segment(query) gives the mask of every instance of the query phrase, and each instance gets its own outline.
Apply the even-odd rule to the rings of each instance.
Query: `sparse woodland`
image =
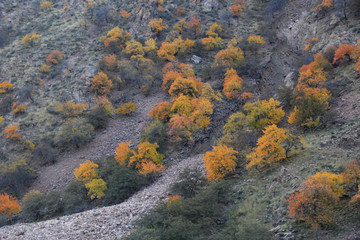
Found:
[[[52,219],[81,212],[133,201],[131,197],[147,191],[172,174],[179,177],[170,180],[157,198],[146,210],[133,209],[137,217],[126,223],[130,226],[117,237],[131,240],[152,239],[359,239],[360,233],[360,0],[354,0],[211,0],[91,1],[6,1],[0,5],[0,237],[6,239],[19,225]],[[168,171],[200,155],[203,167]],[[41,176],[51,173],[56,168],[53,179],[44,180]],[[89,232],[77,238],[97,238]],[[56,181],[66,182],[60,187],[56,187]],[[140,132],[131,127],[141,125]],[[118,129],[109,128],[113,123]],[[150,102],[154,104],[144,110]]]

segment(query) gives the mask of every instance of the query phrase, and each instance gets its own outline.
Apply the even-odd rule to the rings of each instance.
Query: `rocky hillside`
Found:
[[[0,210],[0,227],[0,239],[119,239],[126,236],[130,239],[203,239],[299,239],[359,239],[359,207],[355,205],[360,176],[349,178],[347,164],[353,160],[359,161],[360,139],[360,67],[360,17],[358,0],[334,0],[329,7],[323,1],[303,0],[215,0],[89,1],[69,0],[48,2],[14,0],[0,2],[0,84],[7,82],[13,87],[0,89],[0,188],[0,193],[16,196],[23,209],[7,216]],[[325,198],[336,208],[324,207],[324,219],[314,210],[310,218],[297,208],[296,216],[289,211],[289,196],[305,196],[305,183],[321,173],[332,174],[334,184],[324,178],[321,187],[334,191]],[[284,156],[281,160],[250,168],[251,153],[255,152],[267,130],[272,125],[292,135],[281,142]],[[195,186],[191,198],[173,191],[173,185],[186,167],[193,169],[198,168],[210,180],[203,186]],[[214,146],[232,148],[236,167],[228,171],[226,164],[218,168],[221,178],[211,178],[211,168],[202,160]],[[95,180],[106,180],[105,197],[90,197],[90,179],[82,182],[73,172],[89,159],[97,164]],[[226,199],[216,202],[223,212],[217,213],[207,210],[206,202],[214,188],[222,191],[222,182],[228,186]],[[112,86],[104,92],[94,87],[100,72],[109,77]],[[44,208],[31,206],[31,193],[42,198]],[[218,60],[220,51],[238,50],[238,55]],[[121,113],[121,107],[128,103],[136,103],[135,112]],[[205,38],[220,39],[220,44],[208,48],[204,42]],[[5,130],[17,125],[19,137],[9,137]],[[155,146],[154,152],[141,155],[141,143],[150,144],[144,152]],[[55,49],[64,55],[54,62],[48,60]],[[180,44],[185,44],[164,54],[165,45]],[[84,105],[78,109],[63,110],[67,103]],[[75,187],[79,193],[69,203],[66,199]],[[120,142],[128,144],[129,151],[122,157]],[[257,101],[275,101],[272,110],[264,110],[266,103]],[[230,92],[226,92],[227,77],[233,81]],[[36,36],[27,44],[23,38],[32,33]],[[266,112],[279,110],[279,120]],[[336,55],[342,45],[345,53],[336,60]],[[159,19],[163,22],[152,28],[149,23]],[[194,204],[194,209],[186,209],[181,203]],[[173,80],[165,80],[169,72],[176,75]],[[293,120],[299,110],[305,117]],[[190,229],[187,235],[181,235],[183,228]],[[252,112],[250,104],[261,106]],[[251,43],[251,36],[259,40]],[[150,39],[155,47],[150,49]],[[270,123],[259,123],[264,119]]]

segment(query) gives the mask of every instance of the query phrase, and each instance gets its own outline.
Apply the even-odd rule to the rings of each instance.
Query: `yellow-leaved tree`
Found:
[[[228,147],[224,145],[220,145],[218,146],[213,146],[213,150],[206,153],[203,159],[207,173],[207,178],[210,180],[218,180],[223,178],[227,175],[235,171],[236,166],[237,164],[237,160],[236,156],[235,156],[238,152],[233,149]]]

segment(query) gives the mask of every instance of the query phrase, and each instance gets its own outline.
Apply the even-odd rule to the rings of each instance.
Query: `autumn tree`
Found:
[[[5,82],[1,82],[0,85],[0,94],[2,93],[6,93],[9,89],[13,88],[14,85],[11,83],[7,81],[3,81]]]
[[[101,69],[105,69],[111,71],[117,71],[118,67],[118,63],[117,58],[115,54],[112,54],[105,56],[101,62],[100,63]]]
[[[184,40],[180,37],[177,38],[172,41],[174,42],[162,42],[161,46],[157,52],[158,57],[165,59],[170,60],[174,59],[176,54],[181,53],[190,52],[192,48],[195,44],[195,42],[189,39]]]
[[[163,19],[161,18],[156,18],[158,19],[154,19],[150,21],[149,26],[152,33],[156,35],[160,35],[160,33],[168,28],[168,25],[167,25],[163,23]]]
[[[172,105],[170,102],[161,102],[157,104],[157,106],[152,108],[149,113],[149,116],[159,120],[163,122],[167,122],[170,118],[171,111]]]
[[[293,111],[290,114],[288,121],[291,124],[296,124],[308,127],[308,128],[320,126],[320,119],[321,115],[325,113],[329,106],[328,102],[331,96],[330,92],[325,88],[321,88],[327,80],[328,73],[325,69],[329,63],[322,53],[316,54],[313,62],[307,65],[302,66],[299,74],[298,83],[295,90],[296,90],[295,106]]]
[[[235,98],[239,99],[241,95],[240,94],[241,89],[242,91],[243,80],[242,78],[238,76],[236,70],[235,70],[232,68],[225,73],[225,77],[223,85],[223,92],[225,96],[229,99],[235,99]]]
[[[60,61],[65,57],[63,53],[62,52],[57,50],[53,50],[48,56],[46,60],[47,63],[51,63],[55,65],[59,64]]]
[[[265,40],[262,36],[258,35],[252,35],[248,37],[247,41],[249,45],[250,49],[255,50],[260,46],[258,45],[262,45],[265,44]]]
[[[131,143],[131,141],[127,142],[120,142],[118,145],[118,146],[115,151],[116,154],[115,159],[119,164],[120,165],[125,165],[125,167],[128,163],[127,160],[131,157],[133,152],[132,151],[129,146]]]
[[[120,13],[125,19],[126,19],[130,18],[131,14],[132,13],[130,13],[125,10],[121,10]]]
[[[176,97],[180,95],[180,94],[185,95],[192,97],[194,97],[198,95],[199,94],[199,90],[197,82],[200,82],[195,78],[186,78],[178,77],[173,83],[170,88],[168,93],[174,97]]]
[[[95,199],[100,199],[104,197],[105,195],[104,191],[108,190],[107,189],[106,183],[103,179],[99,178],[95,178],[97,179],[93,179],[89,182],[85,184],[86,189],[88,190],[88,194],[92,200]]]
[[[243,13],[246,8],[246,0],[236,0],[232,6],[231,5],[230,9],[234,16],[239,16]]]
[[[189,29],[193,32],[195,36],[198,36],[200,34],[201,30],[201,24],[200,19],[196,16],[192,16],[189,23]]]
[[[43,1],[40,6],[42,8],[40,9],[47,10],[52,7],[53,3],[49,1]]]
[[[128,115],[132,113],[133,112],[134,112],[138,109],[138,105],[132,102],[128,102],[122,105],[118,108],[116,110],[116,114]]]
[[[210,50],[221,47],[223,41],[222,40],[220,37],[215,37],[215,38],[211,36],[210,37],[204,38],[202,39],[202,43],[205,47],[205,49]]]
[[[164,156],[157,151],[158,147],[159,147],[157,143],[152,144],[147,141],[143,142],[141,142],[138,146],[137,151],[133,151],[133,156],[130,157],[129,160],[128,166],[134,166],[139,172],[140,173],[145,175],[149,173],[159,172],[165,168],[162,164],[162,162],[164,158]]]
[[[308,39],[304,49],[304,51],[309,51],[310,49],[311,48],[312,48],[315,43],[318,42],[318,38],[316,37]]]
[[[44,74],[51,72],[50,65],[44,64],[43,64],[39,67],[39,71],[42,73],[46,73]]]
[[[342,174],[344,181],[346,189],[350,192],[350,194],[355,192],[358,190],[358,186],[360,183],[360,165],[358,161],[353,160],[345,165],[346,169],[345,170]]]
[[[262,129],[270,125],[279,123],[281,120],[285,115],[285,113],[280,105],[280,102],[275,100],[272,98],[268,99],[270,100],[263,100],[261,101],[259,100],[255,102],[249,102],[245,104],[244,109],[247,113],[247,117],[251,128],[257,128]]]
[[[206,153],[203,159],[204,160],[205,168],[207,172],[207,178],[210,180],[218,180],[223,178],[227,175],[235,171],[236,166],[237,164],[237,160],[236,156],[235,156],[238,152],[233,149],[223,145],[218,145],[220,146],[213,146],[213,150]]]
[[[289,133],[285,129],[279,128],[274,124],[267,127],[263,130],[264,135],[258,139],[257,143],[257,147],[250,153],[246,156],[250,162],[246,166],[247,169],[250,169],[254,167],[258,168],[262,168],[268,166],[272,164],[280,161],[286,158],[286,152],[283,146],[283,142],[284,143],[288,137]]]
[[[99,72],[98,75],[94,76],[92,82],[93,80],[93,83],[91,87],[92,90],[97,92],[97,93],[102,95],[107,94],[111,91],[110,90],[113,86],[112,80],[110,80],[106,74],[102,72]]]
[[[173,27],[173,31],[175,31],[176,35],[179,35],[185,32],[189,27],[189,25],[187,21],[185,20],[187,19],[180,19]]]
[[[116,51],[121,50],[125,47],[125,43],[130,40],[132,36],[131,33],[125,30],[118,27],[114,27],[113,29],[108,32],[105,40],[104,41],[104,46],[112,51]]]
[[[129,55],[144,55],[144,50],[143,45],[139,42],[138,42],[133,39],[127,42],[126,41],[126,46],[124,50],[125,53]]]
[[[57,111],[67,117],[73,117],[82,114],[86,108],[88,108],[89,105],[86,103],[75,103],[71,101],[69,101],[67,102],[62,104],[58,104],[57,107]]]
[[[83,182],[88,182],[94,179],[100,178],[99,177],[97,170],[99,166],[93,162],[89,160],[88,160],[84,163],[80,164],[79,168],[75,169],[74,173],[76,180]]]
[[[208,36],[218,37],[219,35],[223,30],[221,26],[220,24],[219,26],[219,24],[215,22],[215,23],[212,24],[206,34]]]
[[[312,8],[312,11],[321,11],[321,10],[329,8],[333,6],[333,0],[318,0],[319,4],[316,7]]]
[[[171,118],[168,124],[169,128],[169,135],[173,141],[177,142],[182,141],[192,140],[191,123],[191,119],[187,116],[183,114],[174,114]]]
[[[23,103],[18,103],[17,101],[13,103],[11,110],[12,110],[11,113],[16,116],[17,115],[21,113],[24,113],[26,109],[26,105]]]
[[[221,50],[215,55],[215,59],[214,66],[224,67],[227,69],[238,66],[243,62],[244,58],[244,54],[242,50],[240,48],[236,47],[229,47],[226,49]]]
[[[19,127],[15,125],[12,125],[3,130],[3,132],[6,136],[7,139],[14,140],[20,140],[21,138],[21,137],[20,133],[16,132],[20,129]]]
[[[22,208],[18,203],[18,202],[15,197],[10,196],[6,193],[4,193],[0,195],[0,215],[7,215],[5,216],[10,217],[14,214],[16,214],[20,212]]]
[[[333,222],[334,211],[334,207],[344,193],[344,189],[341,185],[343,182],[342,176],[327,172],[319,172],[313,176],[306,180],[301,186],[300,191],[290,195],[288,199],[290,216],[291,216],[307,223],[314,227],[318,226],[322,226]]]
[[[28,45],[33,46],[40,38],[40,36],[39,35],[34,33],[34,32],[29,33],[31,34],[24,35],[26,36],[22,39],[21,43],[24,45]]]

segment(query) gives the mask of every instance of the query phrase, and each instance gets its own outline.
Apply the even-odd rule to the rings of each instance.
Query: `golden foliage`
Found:
[[[238,76],[236,70],[235,70],[232,68],[225,73],[225,77],[223,85],[223,92],[225,96],[229,99],[240,98],[240,91],[242,90],[243,80],[242,78]]]
[[[42,64],[39,68],[39,71],[43,73],[49,73],[51,71],[50,66],[46,64]]]
[[[131,113],[136,111],[138,107],[138,105],[133,103],[134,102],[128,102],[122,105],[118,108],[117,107],[116,114],[129,115]]]
[[[172,41],[174,42],[162,42],[161,46],[157,52],[158,57],[165,59],[170,60],[174,59],[176,54],[179,53],[190,52],[195,43],[196,42],[189,39],[184,40],[180,37],[177,38]]]
[[[115,27],[107,33],[107,38],[108,39],[104,40],[104,46],[107,48],[111,48],[114,50],[118,50],[123,48],[125,43],[130,40],[132,36],[131,33],[125,30],[118,27]]]
[[[155,45],[155,40],[152,38],[148,39],[150,40],[145,41],[145,46],[143,47],[144,51],[148,53],[149,52],[156,50],[157,50],[156,43]]]
[[[7,81],[0,83],[0,93],[6,93],[9,89],[13,88],[14,85],[11,83]]]
[[[23,104],[19,104],[16,100],[16,102],[14,102],[11,109],[12,109],[11,113],[15,115],[19,113],[21,113],[25,112],[26,108],[26,105],[22,103]]]
[[[130,157],[129,161],[128,166],[135,166],[136,169],[138,169],[139,173],[145,174],[155,172],[157,172],[163,169],[164,167],[162,164],[164,157],[163,155],[157,152],[157,148],[159,147],[157,143],[152,144],[147,141],[143,142],[141,142],[138,146],[138,147],[137,151],[133,151],[133,156]]]
[[[94,198],[100,199],[104,197],[105,195],[104,191],[108,190],[107,189],[106,183],[103,179],[99,178],[100,179],[93,179],[89,182],[85,184],[85,186],[88,191],[88,196],[89,194],[91,199],[96,199]]]
[[[221,26],[220,24],[219,26],[219,24],[215,22],[215,23],[212,24],[206,34],[208,36],[219,37],[219,35],[223,30]]]
[[[100,178],[99,177],[97,171],[97,169],[99,166],[93,162],[89,160],[87,160],[87,162],[80,164],[79,168],[75,169],[74,173],[76,180],[83,182],[88,182],[94,179]]]
[[[91,87],[92,90],[95,91],[100,94],[108,94],[113,85],[112,81],[111,81],[105,73],[101,72],[99,72],[98,75],[93,77],[93,83]]]
[[[40,39],[40,36],[39,35],[34,33],[34,32],[29,33],[31,34],[24,35],[26,36],[22,39],[21,43],[24,45],[32,45]]]
[[[69,117],[73,117],[82,114],[86,108],[88,108],[89,105],[86,103],[76,103],[69,101],[67,102],[62,104],[58,104],[57,107],[57,111],[62,113],[64,116]]]
[[[289,135],[285,129],[279,128],[274,124],[267,127],[263,131],[264,135],[258,139],[257,143],[257,147],[251,153],[246,156],[250,162],[246,166],[247,169],[254,168],[252,167],[260,168],[268,166],[276,162],[278,162],[286,158],[286,151],[282,145],[287,139]]]
[[[249,36],[247,40],[249,42],[247,43],[254,44],[264,44],[265,42],[264,38],[259,35],[253,35]]]
[[[48,1],[43,1],[41,5],[39,6],[43,9],[46,10],[50,8],[52,8],[50,7],[54,4],[52,2]]]
[[[217,66],[222,66],[226,68],[230,68],[239,66],[243,61],[244,59],[244,54],[242,50],[240,48],[236,47],[229,47],[229,48],[221,50],[215,55],[215,61],[214,65]]]
[[[115,151],[116,154],[115,159],[119,164],[120,165],[127,165],[127,162],[126,162],[132,154],[132,152],[129,146],[131,143],[131,141],[127,142],[120,142],[118,145],[118,146]]]
[[[127,42],[126,43],[126,48],[124,50],[125,53],[129,55],[144,55],[144,49],[141,43],[136,41],[133,39]]]
[[[207,173],[207,178],[210,180],[218,180],[223,178],[227,175],[235,171],[237,159],[234,155],[238,153],[237,151],[224,145],[219,145],[221,146],[213,146],[213,150],[206,153],[203,159]]]
[[[249,102],[245,104],[244,109],[247,113],[248,111],[247,117],[251,128],[257,128],[262,129],[270,125],[279,123],[281,120],[285,115],[285,113],[280,105],[280,102],[275,100],[272,98],[268,99],[270,100],[264,100],[251,103]]]
[[[170,208],[176,204],[181,204],[182,202],[181,197],[179,195],[176,195],[168,197],[168,199],[166,203],[168,209],[169,208]]]
[[[161,18],[156,18],[158,19],[154,19],[150,21],[149,26],[151,30],[154,34],[159,35],[161,31],[163,31],[167,29],[168,27],[169,26],[163,23],[163,19]]]
[[[209,50],[220,47],[222,44],[222,39],[219,37],[215,37],[215,38],[211,36],[210,37],[204,38],[202,40],[202,44],[205,45],[205,49]]]

